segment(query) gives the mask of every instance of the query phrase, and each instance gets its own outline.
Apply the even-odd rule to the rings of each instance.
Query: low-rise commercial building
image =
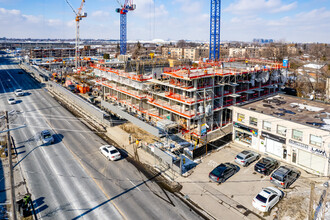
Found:
[[[291,96],[283,95],[279,95],[260,101],[255,102],[242,106],[233,106],[233,141],[240,143],[252,149],[259,151],[277,159],[302,168],[309,172],[325,176],[330,176],[329,160],[330,148],[330,105],[322,103],[306,100]]]

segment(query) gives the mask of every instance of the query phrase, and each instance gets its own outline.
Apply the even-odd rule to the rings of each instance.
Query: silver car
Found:
[[[41,132],[41,139],[42,143],[46,145],[47,144],[52,144],[54,143],[54,139],[52,135],[49,130],[45,130]]]
[[[245,167],[246,166],[247,166],[260,158],[260,154],[257,153],[250,150],[244,150],[235,157],[235,162]]]

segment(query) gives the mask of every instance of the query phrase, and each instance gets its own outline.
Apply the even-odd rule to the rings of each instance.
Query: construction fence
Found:
[[[46,84],[48,84],[48,89],[54,92],[62,98],[69,101],[72,105],[76,107],[98,122],[107,126],[111,126],[110,120],[105,119],[109,117],[109,115],[105,112],[93,105],[77,95],[71,92],[62,86],[54,82],[50,81]]]
[[[165,173],[166,172],[168,176],[169,177],[173,180],[178,174],[181,175],[181,171],[180,166],[176,165],[179,163],[175,163],[173,160],[173,157],[167,154],[167,153],[156,147],[150,147],[144,144],[141,144],[141,149],[142,149],[154,157],[155,160],[154,165],[157,168]]]
[[[21,63],[20,67],[29,73],[35,78],[39,81],[42,82],[47,82],[51,76],[51,73],[48,71],[42,69],[36,66],[32,66],[28,64],[24,63]]]

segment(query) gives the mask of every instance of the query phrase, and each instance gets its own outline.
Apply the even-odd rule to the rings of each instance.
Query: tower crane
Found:
[[[80,7],[77,10],[77,11],[74,9],[68,0],[66,0],[66,1],[71,8],[75,14],[76,15],[75,19],[76,23],[76,32],[75,49],[75,66],[77,69],[80,65],[80,55],[79,46],[80,42],[79,33],[79,26],[80,28],[79,22],[83,19],[81,18],[87,17],[87,13],[82,13],[83,5],[84,7],[85,0],[82,0],[81,3]]]
[[[117,1],[120,6],[120,8],[117,8],[115,12],[120,13],[120,53],[121,55],[125,55],[127,50],[127,13],[136,9],[136,5],[134,3],[133,5],[133,0],[124,0],[124,4],[122,4],[120,0],[117,0]]]
[[[215,61],[219,59],[220,57],[220,28],[221,4],[221,0],[211,0],[211,9],[210,14],[211,12],[210,19],[210,40],[209,55],[209,59]]]

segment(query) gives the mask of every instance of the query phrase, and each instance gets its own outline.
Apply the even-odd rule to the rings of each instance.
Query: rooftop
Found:
[[[330,131],[330,105],[325,103],[308,100],[300,98],[293,96],[283,95],[281,94],[262,100],[245,105],[240,107],[247,109],[269,115],[287,120],[306,125]]]

